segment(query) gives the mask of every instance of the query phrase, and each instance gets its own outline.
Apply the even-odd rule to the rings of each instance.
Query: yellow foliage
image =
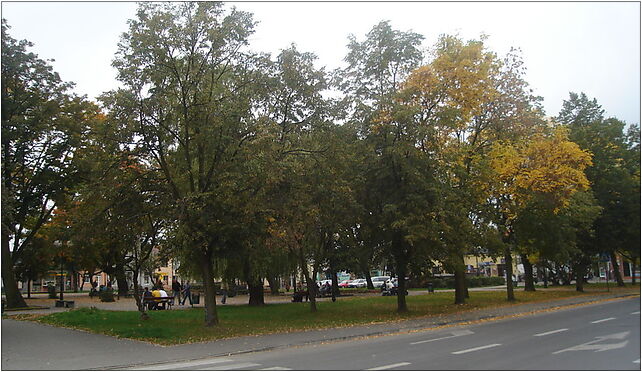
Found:
[[[528,142],[519,144],[499,143],[494,146],[490,154],[491,159],[490,164],[496,176],[494,186],[496,194],[502,195],[514,202],[516,208],[523,208],[537,195],[543,195],[553,202],[555,213],[568,205],[571,196],[576,192],[588,189],[589,183],[584,171],[591,163],[591,154],[580,149],[578,145],[568,140],[568,134],[564,129],[558,128],[549,136],[537,135]]]

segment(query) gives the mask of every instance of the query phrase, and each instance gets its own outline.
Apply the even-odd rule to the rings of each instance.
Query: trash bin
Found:
[[[192,304],[199,304],[200,302],[200,294],[196,293],[193,293],[191,296]]]
[[[427,284],[427,288],[429,293],[434,293],[434,289],[433,284],[432,282],[428,282]]]

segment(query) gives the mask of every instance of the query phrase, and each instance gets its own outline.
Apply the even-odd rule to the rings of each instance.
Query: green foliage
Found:
[[[24,307],[24,302],[18,294],[12,264],[20,262],[24,250],[30,246],[42,227],[50,218],[53,210],[68,199],[78,179],[78,169],[74,152],[82,147],[87,124],[96,119],[98,111],[95,105],[68,92],[72,84],[63,82],[50,65],[27,50],[33,45],[25,40],[17,41],[8,34],[9,27],[3,18],[2,23],[2,200],[2,245],[3,277],[10,307]],[[31,246],[29,255],[37,254],[35,246]],[[26,256],[23,265],[32,261]]]
[[[604,119],[603,115],[604,111],[595,99],[591,100],[584,94],[570,93],[570,98],[564,102],[562,110],[557,119],[570,130],[570,138],[582,148],[592,154],[592,165],[585,171],[591,186],[592,193],[601,210],[599,217],[595,219],[591,229],[593,233],[584,235],[580,242],[580,248],[589,256],[604,250],[617,251],[634,260],[639,257],[640,235],[640,163],[639,126],[631,125],[625,133],[626,124],[615,118]]]

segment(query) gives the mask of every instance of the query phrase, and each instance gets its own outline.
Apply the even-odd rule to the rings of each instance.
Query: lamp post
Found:
[[[63,262],[64,264],[63,258],[64,260],[62,253],[61,254],[61,258],[60,277],[61,282],[60,293],[60,299],[61,301],[65,299],[63,297],[64,293],[64,276],[63,267],[64,269]]]
[[[54,245],[60,249],[59,253],[60,255],[60,260],[61,264],[60,269],[60,301],[64,300],[63,295],[64,297],[63,291],[64,293],[64,279],[63,274],[64,276],[63,267],[63,253],[61,248],[61,244],[62,245],[60,241],[56,240],[55,242],[54,240]]]

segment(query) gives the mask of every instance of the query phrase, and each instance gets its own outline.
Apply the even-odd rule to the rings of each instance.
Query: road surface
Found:
[[[130,370],[381,370],[640,370],[640,298],[621,300],[529,316],[484,323],[467,327],[446,328],[435,331],[425,331],[298,347],[226,357],[210,358],[134,367]]]

